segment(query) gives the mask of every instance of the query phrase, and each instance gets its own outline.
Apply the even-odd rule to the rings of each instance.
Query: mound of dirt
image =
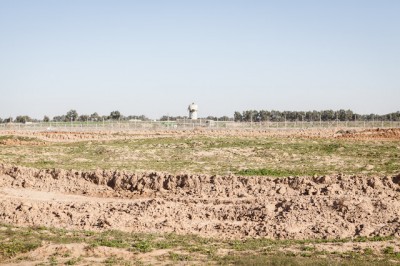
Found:
[[[40,225],[65,228],[97,230],[110,229],[139,232],[172,232],[222,238],[264,237],[286,239],[335,238],[362,236],[400,236],[400,175],[392,177],[334,176],[271,178],[259,177],[193,175],[186,174],[176,175],[152,172],[144,173],[132,173],[120,171],[70,171],[55,169],[42,170],[8,165],[0,165],[0,222],[18,225]]]
[[[378,128],[376,129],[372,129],[358,130],[360,131],[354,130],[341,130],[335,133],[337,138],[354,139],[400,139],[400,128],[394,128],[384,129]]]

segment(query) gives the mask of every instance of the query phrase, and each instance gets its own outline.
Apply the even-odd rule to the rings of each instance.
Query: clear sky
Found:
[[[400,110],[400,1],[378,0],[292,0],[273,1],[263,0],[200,0],[196,1],[152,0],[108,0],[58,0],[40,1],[0,0],[0,117],[27,115],[36,118],[65,114],[69,109],[76,109],[80,115],[96,112],[104,116],[117,109],[124,115],[144,114],[154,119],[164,115],[187,115],[187,106],[194,101],[199,105],[199,116],[232,116],[234,111],[253,109],[297,110],[348,109],[361,113],[387,113]]]

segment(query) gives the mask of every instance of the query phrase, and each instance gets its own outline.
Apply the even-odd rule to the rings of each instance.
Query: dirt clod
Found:
[[[125,231],[142,232],[175,232],[181,234],[195,234],[208,237],[229,238],[262,237],[285,239],[340,238],[360,236],[400,236],[400,176],[385,177],[346,176],[342,175],[280,178],[260,177],[192,175],[187,174],[175,175],[157,172],[133,173],[107,170],[83,171],[53,169],[43,170],[1,164],[0,169],[0,222],[18,225],[39,225],[75,229],[101,230],[115,228]]]

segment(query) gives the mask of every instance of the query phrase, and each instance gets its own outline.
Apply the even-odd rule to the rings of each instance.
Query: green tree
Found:
[[[25,115],[26,116],[17,116],[16,118],[16,122],[18,123],[22,123],[31,122],[31,118],[29,116]]]
[[[237,111],[235,111],[234,114],[234,121],[239,122],[237,121],[242,121],[243,117],[241,113]]]
[[[227,116],[221,116],[223,117],[219,117],[218,120],[221,121],[228,121],[231,119]]]
[[[345,113],[345,120],[348,121],[354,120],[354,116],[355,118],[353,111],[349,110],[346,110]]]
[[[67,121],[66,116],[64,115],[60,116],[54,116],[53,119],[54,122],[58,122]]]
[[[340,120],[341,121],[345,121],[346,119],[346,111],[343,109],[339,109],[341,110],[337,111],[337,115],[336,119]]]
[[[261,110],[259,113],[261,121],[269,121],[270,119],[270,112],[265,110]]]
[[[100,117],[96,111],[95,113],[91,114],[90,119],[93,121],[99,121],[100,119]]]
[[[78,117],[78,114],[76,110],[72,110],[68,111],[65,117],[66,121],[76,121]]]
[[[79,121],[85,122],[89,120],[89,116],[87,115],[80,115],[78,118]]]
[[[121,118],[121,115],[119,111],[113,111],[111,112],[109,117],[114,120],[117,120]]]
[[[43,119],[43,122],[49,122],[50,121],[49,117],[45,115]]]
[[[170,116],[164,115],[158,120],[163,121],[173,121],[174,118]]]
[[[244,111],[243,114],[243,121],[249,122],[254,121],[252,122],[257,121],[258,121],[259,117],[259,115],[258,111],[254,110],[247,110],[249,111]]]

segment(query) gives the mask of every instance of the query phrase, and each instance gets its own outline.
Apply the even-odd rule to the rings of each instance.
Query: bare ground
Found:
[[[342,254],[366,254],[372,250],[372,254],[382,254],[384,249],[400,258],[400,175],[345,175],[341,174],[276,178],[260,176],[170,174],[161,172],[135,172],[107,170],[85,171],[54,169],[38,169],[9,164],[0,164],[0,224],[26,227],[41,226],[71,230],[86,230],[104,232],[115,229],[135,233],[173,233],[184,236],[194,234],[202,237],[233,241],[247,239],[311,240],[332,239],[332,242],[314,244],[309,247],[288,245],[281,248],[284,254],[292,252],[303,255],[309,248],[322,254],[338,252]],[[251,136],[293,138],[317,138],[367,140],[400,140],[400,129],[383,129],[347,130],[331,129],[327,130],[243,131],[206,131],[200,130],[188,131],[128,132],[111,133],[103,132],[86,133],[80,132],[9,132],[2,133],[34,138],[34,141],[21,139],[7,139],[0,141],[0,146],[39,146],[49,142],[74,142],[84,140],[101,140],[143,138],[154,138],[166,136],[194,135],[217,136]],[[133,253],[125,249],[102,246],[93,247],[86,243],[61,244],[43,242],[40,247],[8,260],[9,265],[37,265],[75,264],[96,265],[110,264],[127,265],[126,261],[142,261],[156,265],[177,264],[176,258],[184,259],[191,254],[174,249],[158,249],[143,253]],[[391,241],[334,243],[334,239],[351,239],[361,237],[382,237],[393,236]],[[191,260],[192,264],[203,264],[209,257],[202,255]],[[222,256],[231,254],[231,250],[218,249]],[[199,151],[198,156],[204,157],[208,151]],[[392,263],[398,263],[398,259],[394,259]]]
[[[386,177],[342,176],[291,177],[283,178],[196,175],[172,175],[161,173],[149,173],[137,174],[115,171],[97,171],[89,172],[58,170],[42,170],[6,165],[0,165],[0,222],[25,226],[38,225],[74,229],[101,230],[117,228],[124,231],[153,233],[174,232],[180,234],[195,234],[208,237],[228,238],[264,237],[278,239],[342,238],[361,236],[400,236],[400,176]]]
[[[55,141],[70,142],[84,140],[108,140],[140,138],[148,138],[172,136],[204,135],[207,136],[228,136],[243,137],[248,136],[255,137],[259,136],[266,137],[281,137],[322,138],[330,138],[334,139],[339,138],[364,140],[373,139],[381,139],[400,140],[400,128],[355,128],[335,128],[295,129],[241,129],[221,130],[197,128],[193,130],[173,130],[123,131],[93,131],[87,132],[51,131],[5,130],[0,132],[0,135],[10,135],[28,137],[34,137],[41,140],[48,141]],[[6,141],[0,143],[4,145],[23,145],[24,143]],[[38,142],[34,145],[39,145],[42,143]],[[31,141],[28,145],[33,145]]]

